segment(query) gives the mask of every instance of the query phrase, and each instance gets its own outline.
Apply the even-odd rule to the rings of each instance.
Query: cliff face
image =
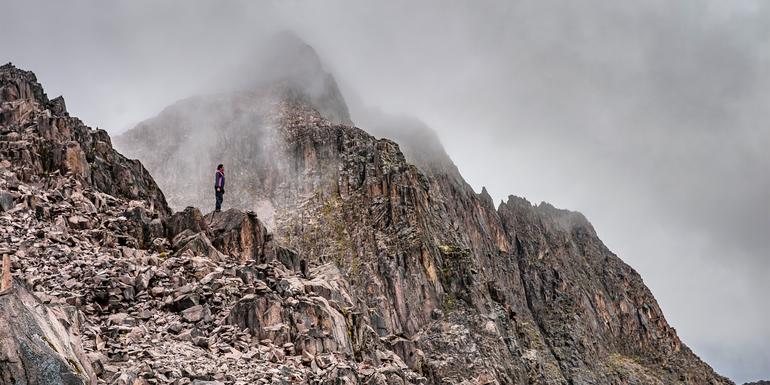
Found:
[[[379,340],[428,383],[585,384],[729,384],[681,343],[639,275],[606,248],[584,216],[544,204],[534,206],[522,198],[512,197],[496,208],[486,191],[477,194],[464,181],[436,142],[425,142],[423,147],[439,156],[421,157],[420,143],[410,143],[406,158],[395,141],[375,138],[359,128],[333,122],[323,116],[301,89],[279,83],[247,93],[195,98],[177,103],[152,120],[146,121],[117,141],[122,151],[141,160],[169,194],[172,207],[191,205],[211,207],[213,166],[223,162],[229,170],[225,205],[256,210],[271,228],[278,243],[296,252],[310,267],[330,263],[339,268],[349,296],[344,314],[375,333],[360,340]],[[210,138],[189,154],[184,144],[191,138]],[[250,323],[260,334],[269,332],[260,320]],[[362,359],[366,346],[350,349],[356,359]],[[203,124],[194,111],[205,111]]]

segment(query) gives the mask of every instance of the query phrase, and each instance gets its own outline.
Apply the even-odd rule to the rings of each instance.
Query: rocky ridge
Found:
[[[61,98],[49,101],[33,74],[9,65],[0,66],[0,201],[0,249],[11,254],[14,288],[0,294],[4,325],[0,329],[0,380],[13,384],[181,384],[396,383],[424,383],[426,379],[408,368],[402,359],[357,314],[347,283],[333,264],[306,263],[296,252],[278,245],[254,213],[231,210],[204,217],[195,207],[171,214],[159,189],[139,162],[126,159],[113,150],[105,132],[88,128],[67,113]]]
[[[309,265],[334,263],[347,283],[356,318],[373,330],[410,368],[431,383],[578,384],[730,384],[682,344],[639,275],[603,245],[590,223],[581,214],[511,196],[496,208],[485,189],[478,195],[463,179],[437,143],[408,143],[406,157],[397,142],[376,138],[361,129],[327,119],[300,90],[278,82],[248,93],[198,97],[178,103],[118,139],[121,150],[142,160],[163,187],[182,192],[169,195],[174,208],[192,204],[210,206],[210,171],[218,161],[229,166],[227,204],[260,212],[279,243],[303,256]],[[195,155],[209,160],[191,167],[175,147],[179,139],[209,138]],[[204,125],[194,123],[199,112],[213,118]],[[192,180],[198,188],[178,187],[178,179]],[[430,149],[434,156],[421,157],[420,148]],[[185,170],[166,177],[163,169]],[[422,140],[431,140],[432,135],[416,135]],[[153,154],[178,154],[161,158]]]
[[[226,156],[268,160],[227,181],[236,186],[244,180],[258,181],[256,199],[271,209],[272,235],[254,212],[232,210],[205,216],[195,207],[171,213],[162,194],[142,166],[112,151],[107,136],[67,116],[63,103],[50,103],[32,74],[8,65],[1,67],[0,186],[0,247],[12,252],[16,286],[32,292],[33,300],[74,317],[50,317],[43,323],[61,324],[75,342],[80,339],[85,358],[74,360],[61,347],[43,352],[57,358],[71,383],[170,384],[254,383],[427,384],[728,384],[680,342],[638,275],[605,247],[583,215],[513,197],[496,208],[488,194],[475,192],[462,180],[410,164],[395,142],[376,138],[355,127],[327,120],[299,91],[281,83],[252,93],[259,97],[234,105],[217,119],[232,118],[241,124],[220,127]],[[157,120],[170,126],[143,125],[145,132],[172,139],[156,145],[161,149],[186,129],[175,121]],[[187,178],[189,170],[172,158],[165,164]],[[14,373],[9,369],[17,360],[0,358],[0,373]],[[258,115],[239,115],[239,107],[252,104]],[[20,332],[0,333],[7,341],[20,341]],[[41,327],[31,338],[51,340]],[[184,116],[185,109],[179,107],[165,112]],[[24,357],[14,350],[2,352],[7,357]],[[178,206],[187,197],[170,195]],[[195,98],[200,107],[211,103],[205,98]],[[154,175],[158,159],[148,159]],[[236,102],[243,94],[223,96]],[[29,358],[25,367],[40,367]]]

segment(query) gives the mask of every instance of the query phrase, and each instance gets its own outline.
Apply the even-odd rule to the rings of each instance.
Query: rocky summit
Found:
[[[62,97],[49,100],[33,74],[8,65],[0,68],[0,252],[10,255],[13,281],[0,295],[0,383],[13,384],[464,384],[732,384],[699,359],[678,338],[638,274],[605,247],[583,215],[512,196],[496,208],[487,192],[474,193],[436,143],[425,144],[438,156],[419,157],[419,146],[409,143],[406,157],[396,142],[375,137],[325,113],[332,105],[336,118],[348,116],[337,90],[324,90],[336,100],[323,100],[323,107],[296,82],[280,79],[256,89],[183,100],[120,138],[121,148],[148,166],[118,154],[105,131],[90,129],[67,113]],[[213,166],[220,162],[228,166],[225,211],[203,215],[213,204]]]

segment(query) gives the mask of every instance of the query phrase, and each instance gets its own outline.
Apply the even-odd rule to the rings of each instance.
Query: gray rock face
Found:
[[[76,329],[77,319],[72,317],[77,314],[62,307],[53,307],[45,306],[22,286],[17,284],[11,289],[0,293],[0,384],[32,384],[71,385],[96,384],[96,378],[90,363],[82,349],[77,330],[68,330],[65,324]]]

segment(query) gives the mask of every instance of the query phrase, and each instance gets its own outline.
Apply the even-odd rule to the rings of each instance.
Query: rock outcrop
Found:
[[[3,130],[1,136],[0,157],[6,161],[13,160],[15,173],[12,182],[39,183],[49,181],[45,177],[52,174],[67,175],[77,178],[104,193],[129,199],[146,200],[161,213],[168,214],[169,210],[163,194],[139,161],[127,159],[113,149],[109,135],[103,130],[88,128],[79,119],[68,116],[62,96],[49,100],[32,72],[18,70],[9,63],[0,67],[0,120]]]
[[[432,134],[411,135],[406,157],[392,140],[375,138],[359,128],[331,121],[304,98],[278,84],[228,96],[198,97],[171,106],[156,118],[142,123],[119,140],[122,149],[142,160],[165,188],[182,193],[169,194],[173,207],[201,204],[210,207],[208,188],[216,162],[228,165],[227,206],[257,211],[273,231],[275,241],[296,252],[310,267],[332,263],[340,269],[356,316],[348,324],[362,323],[361,339],[380,342],[429,383],[574,384],[730,384],[682,344],[638,274],[605,247],[588,221],[580,214],[513,197],[496,207],[486,190],[477,195],[461,177]],[[265,318],[231,319],[241,326],[279,328],[284,339],[297,339],[300,326],[276,308]],[[205,164],[192,164],[179,157],[159,159],[143,150],[152,146],[152,153],[175,153],[178,138],[214,137],[195,157],[206,159]],[[275,299],[256,297],[238,309],[272,308]],[[195,125],[195,111],[217,111],[210,125]],[[348,352],[346,339],[338,339],[335,348]],[[365,349],[351,348],[356,358],[366,358]],[[314,324],[335,323],[324,317],[314,317]],[[325,304],[306,305],[307,309],[325,309]],[[325,347],[328,342],[315,340],[313,347]],[[162,170],[181,170],[170,177]],[[430,157],[420,153],[419,148],[429,149]],[[325,328],[327,335],[335,336],[333,328]]]

